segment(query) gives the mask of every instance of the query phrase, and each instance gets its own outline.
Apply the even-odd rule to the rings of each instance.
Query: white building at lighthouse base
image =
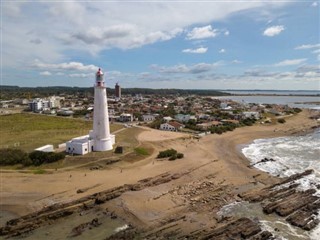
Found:
[[[112,147],[115,143],[115,135],[111,134],[109,139],[95,140],[92,137],[92,129],[89,134],[90,135],[86,135],[74,138],[67,142],[66,143],[66,150],[69,154],[84,155],[90,152],[97,151],[105,151],[112,150],[113,147]]]

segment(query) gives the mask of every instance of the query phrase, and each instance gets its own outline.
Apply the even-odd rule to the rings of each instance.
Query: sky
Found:
[[[117,82],[123,88],[139,87],[144,88],[215,89],[264,89],[287,90],[320,90],[320,1],[297,1],[219,0],[194,1],[156,0],[92,1],[27,1],[1,0],[1,85],[13,85],[22,87],[57,86],[93,87],[94,75],[99,67],[105,72],[106,85],[112,88]]]

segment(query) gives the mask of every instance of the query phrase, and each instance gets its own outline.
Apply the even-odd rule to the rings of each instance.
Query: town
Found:
[[[145,125],[149,127],[166,131],[179,131],[202,135],[208,133],[216,133],[220,134],[225,131],[232,130],[237,126],[251,125],[258,120],[262,124],[266,124],[276,120],[280,122],[285,120],[281,117],[301,111],[297,108],[292,108],[287,105],[265,104],[238,102],[231,100],[226,97],[214,96],[205,96],[193,94],[188,94],[184,95],[178,94],[122,94],[120,85],[117,83],[108,96],[108,105],[109,121],[112,123],[123,123],[125,127],[129,127],[133,124]],[[82,93],[68,94],[60,93],[62,94],[41,98],[28,99],[26,98],[17,98],[9,100],[2,100],[0,103],[0,114],[3,115],[20,112],[28,112],[38,114],[54,115],[67,117],[80,118],[87,120],[92,120],[93,116],[93,94],[89,93],[84,94]]]

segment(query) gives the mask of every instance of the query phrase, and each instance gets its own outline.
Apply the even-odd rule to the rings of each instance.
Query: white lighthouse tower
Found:
[[[109,119],[108,110],[107,97],[105,84],[104,79],[104,75],[100,68],[99,69],[96,74],[96,80],[94,88],[94,110],[93,125],[93,129],[90,133],[90,137],[94,142],[92,151],[106,151],[111,150],[114,143],[114,135],[110,135]]]
[[[115,143],[115,135],[110,134],[109,120],[107,98],[106,89],[104,79],[104,75],[100,68],[96,74],[96,80],[94,88],[94,107],[93,128],[88,135],[78,137],[66,142],[66,152],[73,154],[78,154],[83,155],[93,151],[105,151],[112,150]]]

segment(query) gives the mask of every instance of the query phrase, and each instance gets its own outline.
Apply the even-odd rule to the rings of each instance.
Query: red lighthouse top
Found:
[[[99,68],[96,74],[96,86],[104,86],[104,75],[101,69]]]

